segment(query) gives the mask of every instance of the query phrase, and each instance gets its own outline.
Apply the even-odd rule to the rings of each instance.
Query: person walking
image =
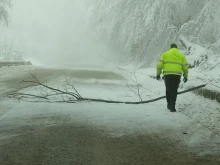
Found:
[[[172,112],[176,112],[176,108],[175,107],[177,98],[178,90],[179,85],[181,80],[181,76],[183,75],[183,80],[185,84],[188,80],[188,65],[187,61],[185,57],[178,49],[177,45],[175,44],[171,44],[171,49],[168,51],[162,54],[161,58],[160,56],[160,61],[158,62],[157,67],[156,79],[159,81],[160,80],[160,76],[163,72],[166,90],[166,92],[167,108]]]

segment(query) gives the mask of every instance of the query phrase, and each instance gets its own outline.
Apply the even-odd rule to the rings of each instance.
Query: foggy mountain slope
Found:
[[[204,0],[200,1],[190,0],[145,0],[88,0],[87,2],[89,7],[90,17],[89,26],[101,34],[99,36],[107,39],[116,43],[122,47],[127,51],[127,56],[134,58],[138,61],[144,60],[146,62],[151,63],[153,59],[160,54],[160,53],[168,48],[171,42],[179,42],[178,38],[181,35],[185,36],[190,42],[195,43],[204,47],[212,50],[218,54],[220,51],[220,12],[219,8],[220,4],[220,0]]]

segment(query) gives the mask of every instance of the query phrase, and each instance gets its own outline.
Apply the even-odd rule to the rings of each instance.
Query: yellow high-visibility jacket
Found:
[[[188,78],[188,64],[186,59],[184,55],[176,48],[171,48],[171,49],[163,54],[162,55],[159,62],[158,61],[157,68],[157,75],[159,75],[163,72],[164,75],[178,75],[182,76],[182,74],[184,78]]]

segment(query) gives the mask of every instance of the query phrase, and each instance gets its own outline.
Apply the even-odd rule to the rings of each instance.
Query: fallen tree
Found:
[[[156,98],[144,101],[135,102],[117,101],[112,100],[98,99],[82,97],[77,90],[73,84],[69,83],[69,82],[66,77],[66,85],[62,89],[58,88],[55,88],[48,85],[40,82],[32,73],[31,76],[33,80],[24,80],[20,83],[30,83],[35,86],[40,86],[44,90],[40,91],[39,91],[41,95],[32,94],[26,93],[16,92],[9,94],[9,97],[18,99],[19,101],[22,100],[32,102],[39,102],[58,103],[64,102],[67,103],[74,103],[88,101],[95,102],[108,103],[127,104],[144,104],[158,101],[159,100],[166,98],[166,96],[163,96]],[[182,94],[205,87],[207,85],[205,84],[190,88],[186,90],[179,92],[178,95]],[[52,96],[59,96],[57,95],[61,96],[62,100],[54,101],[53,101],[49,98]],[[74,92],[67,91],[67,87],[71,87],[72,88]],[[38,99],[33,101],[26,100],[27,98]]]

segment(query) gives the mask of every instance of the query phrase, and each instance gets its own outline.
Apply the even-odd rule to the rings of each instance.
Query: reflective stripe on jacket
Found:
[[[178,75],[182,76],[182,73],[184,78],[188,78],[188,64],[186,59],[184,55],[176,48],[173,48],[163,54],[160,59],[160,60],[157,65],[157,75],[160,75],[162,73],[162,69],[164,75],[170,75],[170,74],[174,75]]]

